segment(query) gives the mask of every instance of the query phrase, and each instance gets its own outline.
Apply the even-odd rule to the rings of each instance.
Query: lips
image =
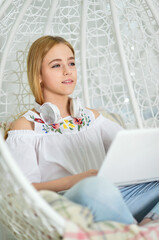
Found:
[[[68,79],[61,82],[64,84],[69,84],[73,83],[73,80],[72,79]]]

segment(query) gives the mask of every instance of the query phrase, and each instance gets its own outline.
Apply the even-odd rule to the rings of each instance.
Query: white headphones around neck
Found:
[[[41,116],[42,120],[48,124],[50,124],[59,123],[61,120],[60,112],[57,106],[49,102],[43,103],[45,104],[41,105],[36,102],[35,101],[34,106],[35,110],[39,113],[40,113],[40,118]],[[81,116],[82,106],[78,98],[71,98],[70,101],[70,112],[72,117],[76,118],[80,118]]]

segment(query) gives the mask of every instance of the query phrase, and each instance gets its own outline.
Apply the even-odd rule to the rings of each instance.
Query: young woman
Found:
[[[28,54],[27,67],[28,79],[30,87],[35,98],[35,106],[33,110],[30,110],[21,117],[11,124],[11,129],[8,133],[7,143],[17,163],[26,177],[38,191],[46,189],[58,192],[67,190],[64,195],[71,200],[88,207],[92,211],[95,221],[112,220],[130,224],[135,222],[133,215],[141,220],[159,199],[159,183],[157,182],[142,184],[122,188],[119,190],[104,178],[97,176],[98,171],[111,144],[118,131],[123,130],[119,125],[105,118],[96,111],[83,107],[77,99],[72,99],[68,96],[73,93],[77,80],[77,73],[75,63],[75,55],[74,50],[71,45],[67,41],[60,37],[45,36],[36,40],[32,45]]]

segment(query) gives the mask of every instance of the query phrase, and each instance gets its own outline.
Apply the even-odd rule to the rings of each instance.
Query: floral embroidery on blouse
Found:
[[[42,127],[43,127],[42,130],[46,132],[45,133],[51,132],[51,131],[60,133],[61,135],[62,133],[62,129],[68,129],[72,131],[73,130],[77,128],[79,132],[85,125],[88,126],[91,121],[90,118],[90,116],[86,116],[85,112],[84,114],[83,112],[81,115],[81,118],[73,118],[73,120],[69,120],[65,119],[61,122],[59,123],[49,124],[49,125],[46,123],[40,118],[36,118],[32,115],[30,115],[30,118],[34,121],[43,124]]]

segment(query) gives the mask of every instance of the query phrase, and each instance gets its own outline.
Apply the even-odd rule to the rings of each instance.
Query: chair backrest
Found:
[[[0,69],[0,98],[0,122],[5,121],[13,115],[31,108],[34,100],[28,87],[26,69],[26,58],[29,47],[33,41],[43,35],[59,35],[67,39],[74,46],[76,54],[76,64],[78,72],[78,80],[75,95],[83,99],[87,107],[96,108],[104,107],[107,111],[119,114],[124,120],[127,127],[135,127],[143,125],[145,127],[155,127],[159,126],[159,120],[158,116],[159,106],[158,90],[159,86],[159,18],[158,14],[159,10],[159,0],[150,1],[144,0],[140,1],[136,0],[104,0],[106,1],[98,0],[67,0],[63,1],[59,0],[45,0],[41,1],[37,0],[24,0],[11,1],[0,1],[0,40],[0,56],[1,60]]]
[[[42,199],[38,193],[29,183],[25,178],[19,169],[11,155],[5,142],[4,141],[2,136],[0,134],[0,222],[4,225],[14,234],[17,239],[26,240],[41,240],[50,239],[50,240],[58,238],[58,234],[63,235],[64,229],[66,224],[66,220],[55,211]]]

